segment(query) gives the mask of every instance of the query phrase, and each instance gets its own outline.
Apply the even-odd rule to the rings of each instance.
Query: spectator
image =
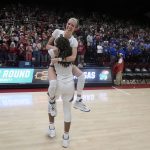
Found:
[[[113,73],[116,80],[115,86],[116,85],[118,86],[122,84],[122,78],[124,67],[124,63],[123,54],[121,53],[118,54],[118,59],[116,63],[114,64],[113,69]]]

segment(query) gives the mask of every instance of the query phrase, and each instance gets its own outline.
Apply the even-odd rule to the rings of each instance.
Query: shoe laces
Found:
[[[55,127],[51,129],[49,125],[49,130],[53,130],[54,132],[55,128]]]
[[[82,102],[84,100],[82,98],[78,100],[78,102]]]
[[[69,140],[69,135],[68,138],[64,138],[64,135],[62,136],[64,140]]]
[[[86,105],[81,101],[84,99],[80,99],[79,102],[85,109],[86,107]]]

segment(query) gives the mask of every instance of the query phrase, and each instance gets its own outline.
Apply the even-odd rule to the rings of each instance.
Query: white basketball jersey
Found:
[[[63,35],[64,37],[64,31],[63,30],[55,29],[53,33],[52,32],[52,36],[56,39],[59,37],[61,36],[59,35]],[[73,47],[78,47],[78,40],[77,42],[76,37],[75,39],[73,35],[72,34],[71,38],[68,39],[70,43],[70,45],[73,49]],[[54,39],[54,43],[55,45],[55,41]]]
[[[62,82],[71,81],[73,80],[73,76],[72,71],[73,65],[71,64],[67,67],[65,67],[58,63],[56,63],[55,62],[54,67],[56,71],[57,76],[57,80],[61,80]]]

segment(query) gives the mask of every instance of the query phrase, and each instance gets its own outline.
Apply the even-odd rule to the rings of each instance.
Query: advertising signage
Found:
[[[0,68],[0,87],[1,85],[18,84],[22,84],[43,85],[47,85],[49,84],[48,77],[48,70],[47,68],[45,69],[23,68]],[[112,77],[112,73],[110,68],[108,67],[98,67],[96,68],[82,68],[80,69],[84,72],[85,78],[85,86],[88,84],[102,85],[105,84],[112,84],[113,82]],[[74,76],[75,83],[77,82],[77,78]]]

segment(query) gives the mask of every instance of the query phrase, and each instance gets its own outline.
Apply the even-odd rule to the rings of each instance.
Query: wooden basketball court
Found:
[[[66,149],[75,150],[150,150],[150,88],[140,89],[123,89],[113,88],[115,89],[95,90],[84,90],[84,102],[91,108],[91,112],[82,112],[76,109],[72,108],[72,123],[70,133],[70,146]],[[57,102],[58,114],[56,118],[55,129],[56,127],[56,137],[52,139],[47,134],[48,125],[47,104],[47,96],[46,92],[20,92],[18,93],[0,93],[0,150],[59,150],[64,149],[61,145],[62,136],[63,132],[63,123],[62,102],[60,98]]]

